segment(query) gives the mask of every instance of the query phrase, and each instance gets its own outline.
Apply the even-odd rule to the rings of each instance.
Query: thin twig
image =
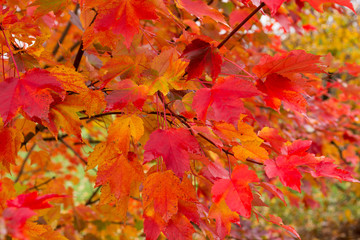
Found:
[[[36,189],[36,190],[41,186],[45,185],[55,179],[57,178],[54,176],[53,177],[45,181],[44,182],[39,184],[27,189],[27,191],[34,189]]]
[[[81,120],[83,120],[92,119],[97,118],[108,115],[120,114],[124,114],[124,112],[105,112],[107,113],[103,113],[91,116],[83,117],[78,118]]]
[[[33,137],[35,137],[37,133],[42,131],[47,128],[46,127],[40,124],[38,124],[35,129],[35,133],[31,132],[30,132],[24,137],[24,141],[21,143],[21,147],[26,146],[27,143],[31,141]]]
[[[73,65],[76,71],[78,71],[79,66],[81,61],[81,59],[84,53],[83,45],[83,41],[81,40],[80,46],[79,48],[75,59]],[[93,24],[98,14],[97,11],[94,17],[89,25],[90,27]]]
[[[227,36],[217,47],[219,49],[236,33],[246,22],[252,18],[252,16],[256,14],[261,8],[265,6],[265,5],[263,2],[251,13],[237,26],[230,32]]]
[[[100,189],[102,187],[100,186],[98,187],[97,187],[90,197],[86,202],[85,205],[87,205],[85,206],[90,205],[96,202],[97,201],[92,201],[92,200],[96,195]]]
[[[64,40],[68,33],[72,24],[72,23],[70,20],[67,24],[67,25],[64,30],[59,40],[56,44],[56,45],[53,50],[52,53],[53,56],[55,56],[59,49],[60,45]],[[77,12],[80,6],[78,5],[80,4],[76,4],[76,6],[74,10],[74,14],[77,15]]]
[[[67,143],[62,139],[60,137],[59,140],[61,142],[76,155],[86,166],[87,162],[77,151],[76,151]]]
[[[23,161],[19,172],[14,182],[17,183],[19,180],[24,171],[24,168],[26,163],[29,158],[31,153],[34,149],[36,145],[37,144],[33,144],[31,148],[29,150],[26,156]]]

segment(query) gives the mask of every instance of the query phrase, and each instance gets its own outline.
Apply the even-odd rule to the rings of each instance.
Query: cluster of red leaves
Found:
[[[322,136],[334,126],[334,121],[320,121],[330,115],[334,119],[345,116],[352,121],[359,112],[353,104],[357,97],[339,100],[337,95],[328,95],[329,101],[321,101],[325,91],[319,80],[326,67],[321,57],[301,50],[283,51],[276,35],[266,42],[257,38],[271,30],[271,26],[262,26],[258,17],[261,7],[285,28],[293,27],[298,30],[299,19],[291,21],[281,8],[297,7],[299,12],[307,8],[302,1],[260,1],[243,0],[229,6],[224,13],[217,9],[226,5],[221,1],[183,0],[166,1],[156,0],[80,0],[75,3],[67,0],[45,1],[21,1],[3,0],[0,20],[3,70],[0,85],[0,162],[1,166],[0,195],[0,235],[22,239],[104,239],[116,237],[119,231],[122,239],[136,238],[144,233],[147,239],[157,239],[162,233],[169,239],[223,239],[227,236],[241,237],[240,217],[249,218],[254,215],[282,227],[294,237],[301,238],[293,227],[285,225],[279,217],[262,215],[262,207],[266,207],[264,192],[286,204],[285,196],[290,198],[292,194],[285,187],[301,192],[302,184],[323,187],[324,177],[356,183],[350,163],[344,168],[337,161],[324,157],[321,148],[335,140],[326,137],[322,147],[316,138]],[[84,179],[78,176],[78,165],[87,170],[85,177],[97,188],[83,204],[74,198],[81,189],[73,187]],[[304,0],[319,12],[323,6],[343,5],[354,11],[351,1]],[[351,121],[346,123],[341,141],[360,142],[359,131],[353,130]],[[229,24],[243,26],[249,31],[237,35],[234,31],[224,36],[218,33],[230,31]],[[63,209],[52,207],[47,201],[56,198],[63,204]],[[320,129],[318,134],[309,134],[301,125]],[[263,53],[262,48],[281,52],[273,56]],[[345,109],[329,113],[336,103]],[[76,4],[76,10],[69,15],[64,13]],[[55,174],[56,182],[48,178],[49,174]],[[344,69],[354,71],[355,67],[348,65]],[[59,48],[62,56],[54,60]],[[59,155],[62,159],[60,163],[53,160]],[[92,149],[89,154],[84,151],[85,146]],[[100,188],[101,196],[94,200]],[[252,23],[245,19],[253,16]],[[71,50],[79,48],[74,55]],[[320,178],[311,183],[311,178]],[[276,183],[277,176],[282,184]]]

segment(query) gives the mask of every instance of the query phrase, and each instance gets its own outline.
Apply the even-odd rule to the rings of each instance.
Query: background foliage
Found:
[[[1,67],[0,87],[0,239],[222,239],[226,238],[243,239],[347,239],[360,237],[358,198],[360,194],[358,180],[360,141],[359,81],[358,20],[354,6],[347,0],[246,1],[160,0],[80,0],[30,1],[2,0],[2,13],[0,17]]]

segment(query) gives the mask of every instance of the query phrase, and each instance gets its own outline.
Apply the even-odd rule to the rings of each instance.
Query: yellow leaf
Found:
[[[150,79],[145,83],[149,88],[149,94],[153,94],[160,90],[165,96],[169,91],[170,85],[174,88],[178,90],[185,88],[188,84],[192,84],[192,82],[188,82],[180,80],[184,73],[187,63],[178,58],[178,54],[174,48],[168,49],[164,48],[161,53],[161,54],[154,58],[152,62],[151,68],[157,72],[157,76]]]
[[[129,150],[129,146],[131,138],[136,143],[141,137],[144,133],[144,129],[143,122],[141,118],[135,115],[125,115],[117,118],[109,128],[108,133],[108,137],[107,141],[110,142],[116,143],[116,146],[126,155]]]
[[[4,127],[0,126],[0,165],[4,166],[7,170],[8,171],[10,171],[10,164],[16,165],[15,164],[15,160],[23,139],[21,132],[16,129],[9,127]]]
[[[105,110],[106,104],[105,97],[103,92],[98,90],[86,90],[88,91],[81,92],[79,95],[79,101],[83,104],[83,108],[89,116],[94,116],[92,115],[102,112],[104,108]]]
[[[77,92],[75,93],[87,92],[88,90],[87,86],[85,84],[86,78],[81,74],[76,71],[72,68],[60,65],[55,66],[47,70],[52,73],[52,75],[56,77],[59,82],[61,82],[65,90],[68,91]]]
[[[238,222],[239,220],[239,215],[235,212],[230,210],[230,209],[226,204],[224,199],[222,199],[217,203],[213,203],[209,211],[209,218],[215,219],[216,220],[216,224],[217,232],[221,232],[224,238],[227,234],[229,234],[231,227],[231,223]]]
[[[241,161],[246,161],[247,158],[249,158],[257,160],[261,160],[263,161],[269,159],[268,153],[266,150],[255,143],[256,144],[246,144],[240,145],[233,147],[233,151],[235,155],[235,157]]]

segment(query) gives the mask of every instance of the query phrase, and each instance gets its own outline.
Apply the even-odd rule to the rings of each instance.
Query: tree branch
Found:
[[[25,165],[30,156],[31,153],[34,149],[36,145],[37,144],[33,144],[31,148],[29,150],[27,154],[22,163],[21,167],[17,176],[14,182],[15,183],[17,183],[18,182],[20,178],[23,173]]]
[[[88,200],[87,200],[85,204],[86,206],[89,205],[93,204],[94,203],[98,201],[95,201],[91,200],[95,197],[99,190],[100,190],[101,186],[100,186],[98,187],[97,187]]]
[[[54,48],[52,52],[52,55],[55,56],[59,49],[60,45],[64,40],[68,33],[72,24],[71,21],[69,21],[62,34],[60,37],[59,41],[57,42],[55,47]],[[74,10],[75,15],[77,15],[77,12],[80,6],[78,5],[80,4],[76,4],[76,6]]]
[[[265,5],[263,2],[251,13],[238,25],[230,32],[227,36],[217,47],[219,49],[237,32],[246,22],[252,18],[252,16],[256,14],[261,8],[265,6]]]
[[[38,187],[45,185],[55,179],[57,178],[54,176],[53,177],[45,181],[44,182],[37,185],[35,185],[32,187],[27,189],[26,191],[33,190],[31,189],[36,189],[37,191]]]
[[[76,151],[67,143],[63,140],[64,139],[59,138],[59,141],[63,143],[67,148],[71,150],[74,154],[75,155],[86,165],[87,165],[87,161]]]
[[[74,62],[73,65],[76,71],[78,71],[79,66],[81,61],[81,59],[84,53],[83,46],[83,41],[81,40],[80,46],[78,51]],[[94,17],[89,25],[90,27],[93,24],[98,14],[97,11]]]

